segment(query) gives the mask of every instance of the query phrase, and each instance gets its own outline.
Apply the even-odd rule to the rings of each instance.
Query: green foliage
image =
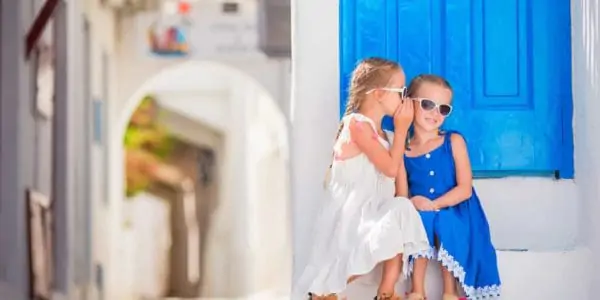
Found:
[[[126,195],[130,197],[147,189],[153,181],[152,167],[163,162],[171,154],[176,142],[175,138],[162,126],[157,121],[158,108],[156,102],[152,96],[146,96],[132,115],[130,122],[126,130],[123,142],[126,154]]]

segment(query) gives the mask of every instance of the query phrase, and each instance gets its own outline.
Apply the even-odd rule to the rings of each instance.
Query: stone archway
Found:
[[[109,135],[109,147],[108,176],[109,184],[108,235],[107,288],[107,298],[117,298],[128,288],[119,283],[118,277],[120,232],[124,193],[124,183],[122,137],[132,113],[145,94],[155,94],[170,101],[161,104],[186,117],[209,127],[223,136],[223,146],[219,161],[219,179],[222,183],[219,189],[219,204],[214,213],[212,230],[208,234],[213,238],[207,247],[207,255],[211,256],[210,263],[202,267],[207,273],[220,274],[225,269],[235,269],[244,271],[207,278],[203,283],[211,292],[204,297],[245,297],[253,294],[269,292],[280,293],[287,290],[290,279],[286,279],[285,274],[291,272],[291,243],[288,230],[288,201],[281,201],[289,197],[287,174],[288,144],[287,123],[273,96],[264,89],[255,79],[236,69],[220,63],[197,61],[189,61],[167,68],[152,76],[128,99]],[[265,161],[276,166],[270,177],[284,179],[279,194],[264,196],[261,187],[265,181],[253,179],[253,168]],[[265,212],[272,213],[273,209],[279,210],[280,217],[275,222],[280,222],[278,234],[264,233],[274,225],[272,220],[265,226]],[[258,262],[274,256],[279,259],[278,269],[263,268]],[[271,245],[266,252],[260,249],[265,245]]]

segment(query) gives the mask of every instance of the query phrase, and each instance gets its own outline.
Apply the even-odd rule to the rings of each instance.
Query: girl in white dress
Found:
[[[310,261],[294,288],[292,299],[333,299],[337,299],[337,295],[346,289],[347,284],[358,277],[381,269],[381,279],[375,299],[395,300],[400,299],[395,292],[395,286],[402,272],[406,275],[407,257],[429,248],[429,243],[418,213],[405,195],[396,195],[395,181],[405,182],[405,178],[395,178],[406,173],[398,171],[399,167],[403,168],[403,159],[405,144],[401,142],[391,145],[380,125],[385,115],[393,116],[395,129],[393,140],[404,141],[414,113],[412,101],[406,99],[405,76],[400,66],[395,62],[379,58],[369,58],[359,63],[353,72],[346,111],[340,125],[334,147],[334,157],[326,184],[331,196],[323,202],[323,208],[317,218]],[[381,263],[382,268],[374,268]]]

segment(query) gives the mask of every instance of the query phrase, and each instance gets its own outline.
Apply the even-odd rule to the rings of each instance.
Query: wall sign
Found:
[[[152,54],[159,56],[184,56],[188,55],[190,51],[189,38],[189,28],[191,23],[187,16],[192,6],[188,2],[182,1],[177,2],[171,1],[165,1],[163,9],[163,13],[159,15],[157,19],[151,23],[147,30],[148,38],[148,46]]]
[[[137,27],[143,30],[138,36],[145,38],[145,52],[149,47],[153,56],[189,56],[195,59],[203,59],[214,60],[236,58],[263,58],[264,54],[259,47],[258,38],[258,11],[259,7],[255,1],[232,1],[198,0],[174,3],[187,3],[173,6],[173,0],[166,0],[162,13],[149,12],[136,15]]]
[[[159,56],[184,56],[189,54],[188,35],[184,27],[177,25],[172,25],[165,28],[155,23],[149,30],[149,45],[152,53]]]
[[[93,140],[95,144],[100,145],[102,144],[103,138],[103,102],[100,100],[96,99],[94,100],[93,101]]]

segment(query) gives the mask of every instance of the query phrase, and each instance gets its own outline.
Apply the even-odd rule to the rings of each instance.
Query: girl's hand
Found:
[[[410,199],[414,206],[420,211],[437,211],[439,210],[433,201],[425,197],[421,196],[415,196]]]
[[[414,113],[413,102],[411,98],[403,99],[401,103],[396,110],[393,116],[393,121],[395,130],[400,130],[404,132],[408,131],[409,128],[412,122],[414,117]]]

